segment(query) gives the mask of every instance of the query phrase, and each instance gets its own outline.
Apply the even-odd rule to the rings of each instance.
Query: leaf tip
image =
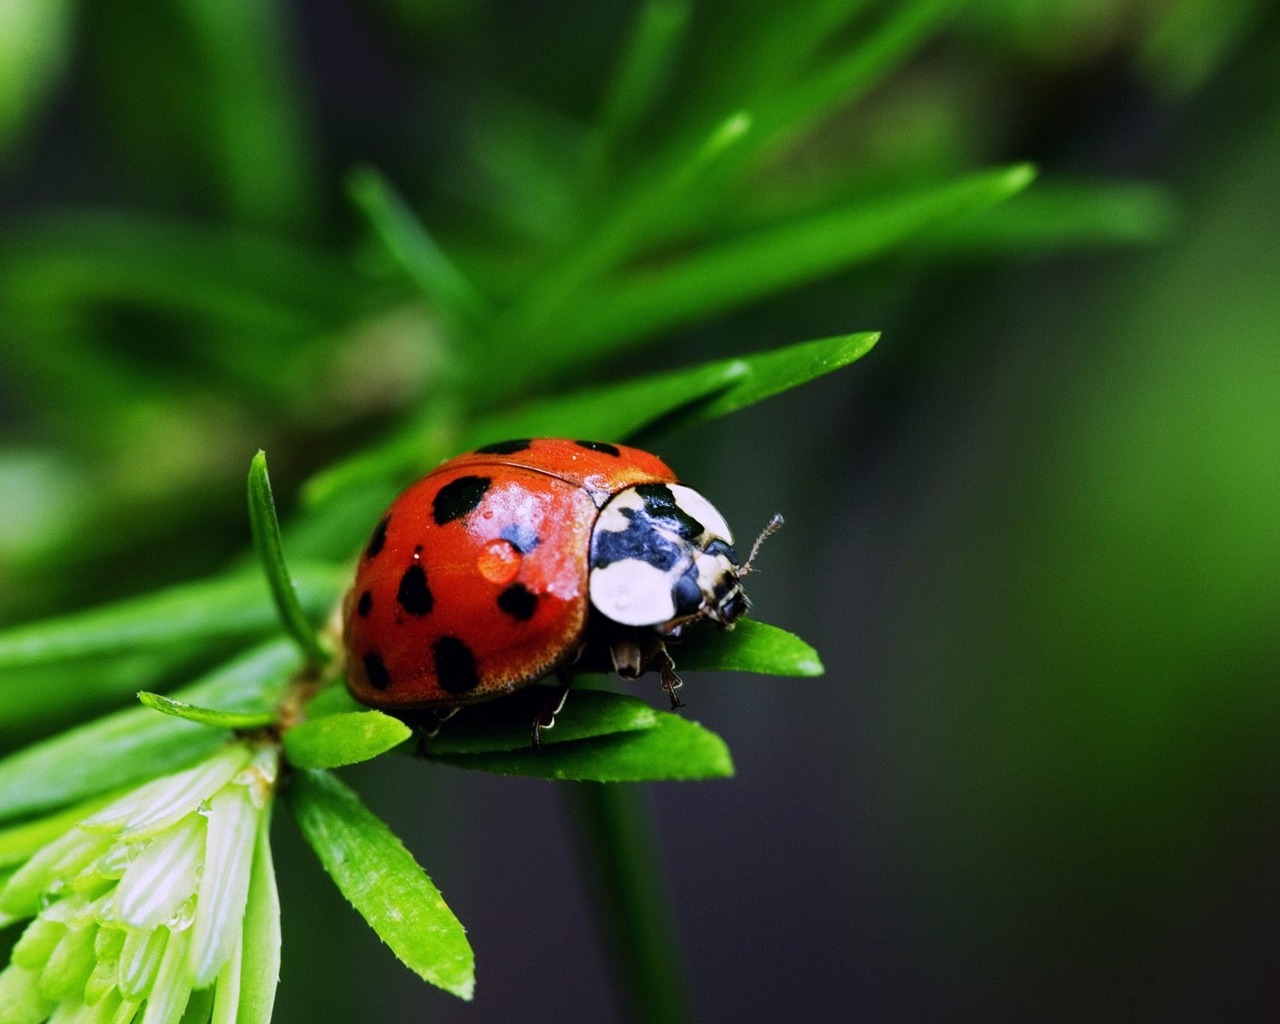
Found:
[[[1035,163],[1025,162],[1013,166],[1007,169],[1004,175],[1004,183],[1011,194],[1021,191],[1031,184],[1038,175],[1039,171]]]

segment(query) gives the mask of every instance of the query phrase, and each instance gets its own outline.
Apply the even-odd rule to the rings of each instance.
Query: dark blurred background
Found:
[[[1280,743],[1280,18],[1275,4],[1242,0],[978,2],[970,4],[863,100],[818,131],[804,157],[924,177],[937,167],[1035,161],[1046,181],[1144,181],[1176,213],[1123,237],[992,235],[984,245],[952,246],[947,237],[654,341],[616,366],[632,373],[859,329],[884,330],[878,348],[852,368],[656,447],[748,536],[778,508],[788,525],[766,548],[751,589],[758,615],[814,642],[828,667],[820,680],[691,676],[687,712],[728,739],[739,773],[733,782],[657,785],[649,791],[683,945],[669,954],[687,973],[703,1020],[1266,1021],[1280,1015]],[[247,543],[240,488],[250,452],[265,444],[286,512],[305,476],[364,445],[430,389],[434,324],[411,308],[391,314],[331,264],[361,233],[341,182],[352,165],[378,166],[450,245],[497,280],[522,254],[486,233],[504,196],[532,234],[560,213],[540,182],[593,104],[635,10],[626,4],[379,0],[222,5],[211,0],[10,0],[0,30],[0,614],[12,623],[147,589],[221,566]],[[562,788],[383,758],[347,775],[412,848],[467,926],[478,956],[478,997],[469,1007],[416,981],[342,902],[282,814],[277,828],[286,943],[277,1021],[616,1020],[607,959],[568,828],[573,809]],[[315,260],[307,280],[282,270],[261,307],[227,309],[177,225],[196,225],[224,275]],[[120,238],[144,238],[135,266]]]

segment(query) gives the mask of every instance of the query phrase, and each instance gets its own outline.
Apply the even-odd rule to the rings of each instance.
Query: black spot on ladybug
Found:
[[[372,559],[380,553],[384,546],[390,517],[386,517],[380,521],[373,532],[365,553],[366,559]]]
[[[373,602],[373,598],[372,594],[369,590],[365,590],[361,595],[357,604],[357,612],[362,617],[367,617],[372,608]]]
[[[506,588],[497,599],[497,603],[500,609],[513,618],[520,621],[528,621],[536,611],[539,597],[522,584],[516,583]]]
[[[541,541],[534,530],[525,524],[521,523],[514,523],[503,528],[499,535],[502,539],[506,540],[519,550],[523,554],[528,554],[534,550]]]
[[[476,454],[513,454],[528,449],[531,443],[529,439],[515,439],[488,444],[474,450]]]
[[[373,688],[380,691],[386,690],[391,685],[391,678],[381,657],[377,652],[368,652],[362,659],[368,681]]]
[[[476,508],[486,494],[491,482],[491,478],[468,475],[452,480],[440,489],[433,501],[433,517],[436,524],[441,526],[467,515]]]
[[[657,530],[653,520],[643,511],[628,508],[621,510],[628,520],[627,529],[619,531],[598,529],[593,532],[591,550],[591,568],[600,568],[625,559],[637,559],[664,571],[673,568],[684,555],[684,549]]]
[[[401,578],[397,592],[397,602],[404,611],[415,616],[424,616],[432,610],[434,603],[433,595],[428,585],[426,574],[421,565],[411,564],[405,571]]]
[[[614,445],[608,443],[583,440],[578,440],[574,443],[583,448],[602,453],[614,457],[620,457],[620,450]]]
[[[474,654],[470,647],[456,637],[443,636],[433,644],[433,657],[438,685],[447,692],[453,694],[463,694],[475,689],[479,682]]]
[[[677,503],[671,491],[666,485],[658,483],[638,484],[635,489],[644,502],[645,511],[653,518],[662,522],[685,539],[694,540],[705,532],[704,526]]]
[[[703,602],[703,596],[698,581],[697,565],[691,565],[689,569],[678,581],[673,589],[673,593],[676,615],[680,617],[697,613]]]

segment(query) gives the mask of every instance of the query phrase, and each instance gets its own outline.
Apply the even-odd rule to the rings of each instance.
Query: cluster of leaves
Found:
[[[515,436],[563,435],[645,443],[725,415],[850,363],[874,345],[874,333],[843,335],[574,391],[564,386],[643,340],[759,302],[805,282],[891,255],[1149,236],[1168,213],[1159,195],[1139,187],[1027,188],[1035,174],[1027,165],[897,176],[894,161],[801,174],[792,161],[834,116],[864,98],[948,22],[953,4],[933,0],[878,6],[820,3],[787,12],[785,33],[766,12],[736,35],[737,60],[716,59],[717,79],[699,73],[691,9],[679,0],[648,0],[625,43],[594,121],[564,140],[544,117],[476,144],[492,157],[477,219],[487,232],[435,237],[382,175],[366,168],[350,177],[350,196],[367,221],[371,243],[355,261],[242,227],[215,230],[133,217],[81,215],[31,224],[0,250],[0,296],[11,360],[32,377],[64,380],[46,411],[79,423],[113,454],[110,499],[64,503],[39,557],[65,556],[93,515],[95,538],[106,548],[128,545],[140,514],[163,522],[176,487],[204,477],[229,448],[204,442],[221,424],[264,422],[256,410],[277,409],[297,427],[334,408],[398,412],[398,424],[370,446],[313,476],[301,491],[303,507],[281,537],[261,456],[250,471],[250,506],[261,570],[246,561],[207,579],[0,633],[0,739],[6,747],[71,726],[0,761],[0,880],[113,793],[192,765],[239,735],[276,736],[291,774],[288,804],[337,885],[403,961],[429,981],[465,997],[472,992],[471,954],[460,926],[408,852],[331,770],[394,749],[477,771],[602,782],[726,777],[733,767],[723,741],[700,725],[613,692],[578,692],[538,753],[528,747],[533,692],[459,715],[434,741],[418,742],[398,720],[351,705],[324,630],[349,576],[348,560],[383,506],[408,479],[456,451]],[[814,676],[822,666],[804,641],[750,620],[728,635],[697,638],[679,648],[680,667]],[[175,387],[169,372],[83,329],[104,306],[187,322],[185,364],[198,369]],[[226,161],[231,199],[307,194],[251,175],[301,166],[295,152],[278,161]],[[141,689],[144,703],[84,724],[86,713],[118,706]],[[288,223],[280,209],[243,216],[240,223]],[[57,490],[30,489],[37,516]],[[259,22],[217,21],[223,32]]]
[[[430,235],[386,179],[373,169],[350,175],[348,192],[365,217],[368,237],[353,253],[308,240],[334,233],[318,206],[313,153],[321,146],[290,71],[289,27],[273,0],[249,0],[230,18],[208,0],[183,0],[184,17],[157,3],[96,11],[83,36],[84,59],[104,80],[95,98],[117,112],[116,132],[173,191],[206,182],[214,224],[148,213],[48,210],[9,225],[0,241],[0,355],[20,394],[35,394],[24,444],[0,447],[0,484],[27,497],[0,527],[0,613],[25,616],[84,598],[74,579],[48,569],[73,557],[108,588],[130,552],[171,542],[161,570],[174,579],[217,563],[209,544],[236,527],[224,497],[247,452],[261,445],[300,456],[276,463],[294,479],[304,458],[398,420],[398,442],[361,453],[383,486],[464,446],[476,413],[583,377],[628,347],[772,298],[799,285],[907,253],[931,258],[1059,244],[1147,239],[1168,221],[1161,192],[1138,184],[1049,182],[1024,193],[1033,173],[1024,165],[973,172],[973,147],[951,143],[980,112],[950,109],[955,94],[931,95],[930,107],[900,109],[884,99],[884,83],[958,16],[950,0],[881,4],[813,2],[785,14],[731,4],[696,10],[685,0],[644,2],[593,107],[568,116],[543,102],[470,84],[451,161],[405,187],[440,211]],[[339,527],[312,526],[298,554],[332,560],[349,550],[360,514],[353,509]],[[165,58],[156,67],[95,48],[145,49],[162,32]],[[306,491],[312,505],[342,504],[328,473]],[[18,9],[48,7],[65,30],[76,4],[22,1]],[[88,553],[79,540],[91,526],[96,542]]]

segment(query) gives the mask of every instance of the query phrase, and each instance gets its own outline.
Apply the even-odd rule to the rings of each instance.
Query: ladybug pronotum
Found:
[[[657,669],[674,708],[679,681],[664,641],[704,618],[729,629],[749,606],[740,581],[751,565],[739,563],[725,518],[700,493],[682,484],[659,458],[640,450],[607,443],[561,439],[522,439],[491,444],[449,460],[405,490],[380,519],[363,553],[343,610],[348,686],[357,701],[392,712],[423,708],[450,709],[499,697],[556,672],[563,682],[558,698],[535,722],[534,738],[553,723],[575,666],[586,652],[600,656],[626,679]],[[776,516],[761,538],[782,521]]]

